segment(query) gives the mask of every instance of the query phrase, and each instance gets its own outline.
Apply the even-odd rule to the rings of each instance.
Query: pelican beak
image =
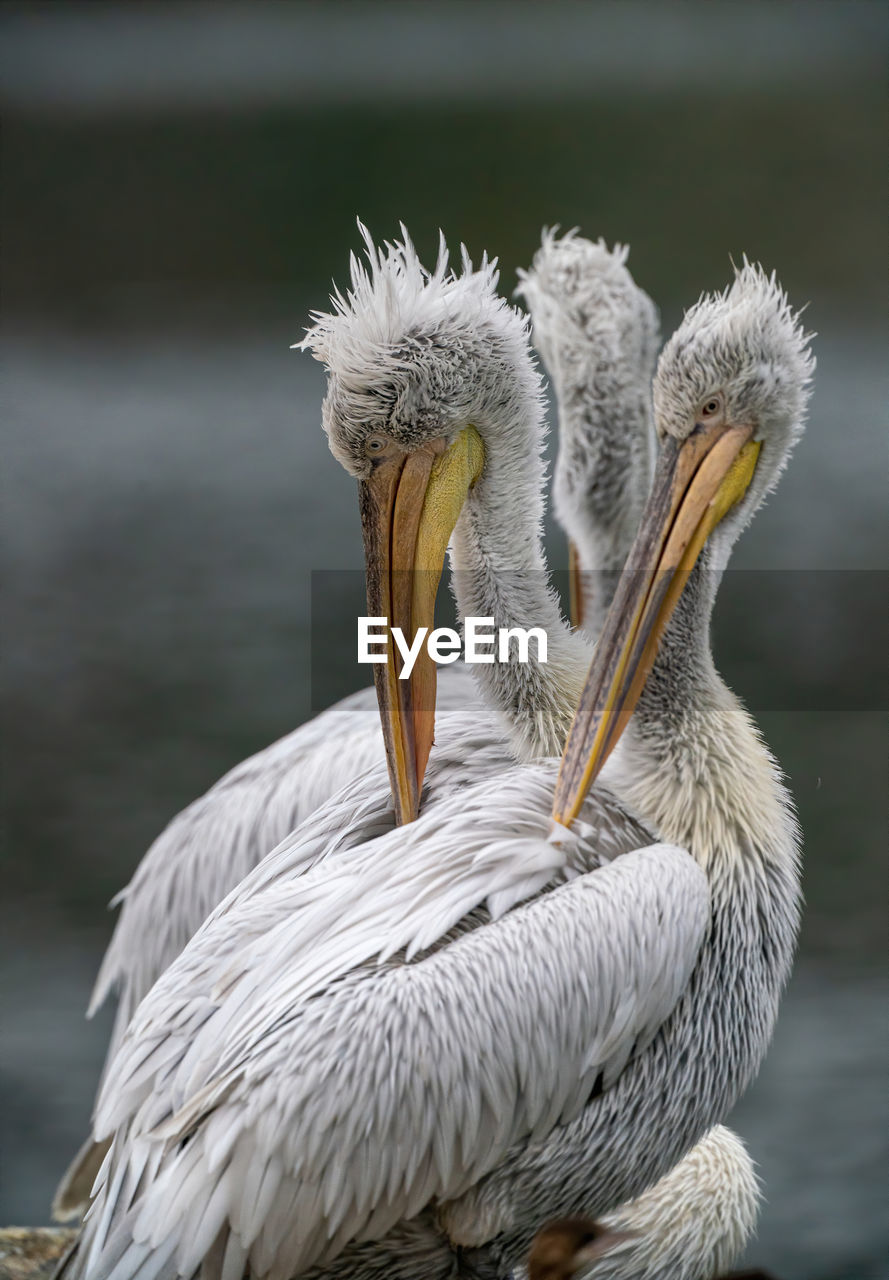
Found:
[[[582,571],[578,551],[574,542],[570,538],[568,543],[569,603],[569,616],[572,627],[576,629],[582,628],[585,614]]]
[[[409,677],[402,679],[403,660],[391,634],[397,626],[411,645],[419,628],[433,629],[435,600],[449,540],[468,493],[482,471],[485,453],[478,433],[470,425],[449,445],[439,438],[409,453],[397,453],[380,461],[359,489],[365,553],[368,616],[388,619],[388,645],[385,663],[375,663],[374,673],[397,823],[404,824],[416,818],[424,774],[433,739],[437,669],[424,644],[420,649]]]
[[[663,632],[708,536],[727,512],[741,500],[750,484],[760,449],[750,425],[698,425],[683,444],[669,438],[662,447],[651,495],[600,638],[564,752],[554,797],[553,818],[568,827],[579,813],[588,791],[627,724],[653,666]]]

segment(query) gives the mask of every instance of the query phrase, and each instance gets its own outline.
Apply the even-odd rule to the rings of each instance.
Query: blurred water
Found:
[[[382,3],[314,6],[310,19],[299,4],[218,3],[210,40],[201,4],[70,6],[49,25],[26,11],[7,16],[0,54],[0,86],[14,106],[62,111],[255,107],[279,103],[485,101],[513,94],[519,82],[525,95],[544,100],[593,93],[650,95],[680,88],[719,60],[727,44],[733,49],[731,73],[719,83],[722,94],[791,86],[818,78],[850,82],[861,73],[862,50],[871,70],[879,73],[883,26],[879,7],[865,0],[844,0],[844,5],[810,5],[805,13],[759,0],[711,0],[705,5],[626,0],[620,6],[550,2],[544,21],[534,0],[490,0],[474,5]]]
[[[734,1120],[760,1164],[768,1196],[752,1257],[784,1280],[856,1280],[889,1275],[885,1202],[887,845],[887,391],[885,375],[885,6],[864,0],[774,6],[768,0],[595,3],[228,3],[5,5],[0,16],[0,99],[4,108],[2,510],[4,892],[0,904],[0,1087],[0,1222],[44,1222],[56,1178],[82,1138],[108,1032],[107,1010],[91,1025],[82,1016],[112,922],[104,907],[167,819],[239,759],[290,729],[316,707],[364,681],[335,655],[349,651],[355,610],[332,589],[320,603],[339,642],[312,646],[312,570],[355,570],[362,561],[353,483],[330,458],[317,420],[324,379],[317,364],[287,349],[354,245],[356,212],[384,236],[404,217],[425,254],[438,234],[501,254],[506,292],[549,221],[633,243],[632,270],[662,305],[665,332],[700,289],[723,285],[729,252],[776,264],[795,301],[810,299],[819,365],[810,427],[777,494],[744,537],[721,592],[714,631],[718,660],[788,772],[806,836],[806,909],[799,961],[769,1059]],[[565,565],[564,543],[548,528],[550,562]]]
[[[361,682],[354,669],[329,669],[323,653],[310,653],[310,573],[361,565],[354,484],[331,459],[317,421],[323,379],[317,365],[286,348],[295,335],[283,330],[196,342],[150,334],[117,343],[48,333],[8,341],[5,352],[5,650],[0,685],[7,710],[4,771],[11,858],[0,923],[4,986],[2,1221],[43,1221],[56,1177],[83,1133],[107,1035],[107,1017],[86,1025],[82,1013],[111,922],[103,908],[165,820],[237,759],[295,725],[311,707],[310,670],[329,696]],[[717,624],[717,653],[739,692],[754,695],[758,719],[790,774],[807,832],[807,919],[803,954],[763,1076],[739,1108],[737,1123],[759,1163],[768,1189],[760,1239],[750,1254],[789,1280],[876,1276],[886,1233],[879,1192],[885,1157],[885,990],[879,979],[885,923],[886,707],[869,703],[886,633],[861,647],[851,616],[871,617],[878,632],[884,615],[866,612],[871,594],[882,591],[884,414],[877,345],[866,333],[823,335],[811,428],[781,489],[739,546],[738,561],[752,573],[728,574]],[[841,670],[849,653],[863,682],[842,684],[839,701],[819,703],[818,671]],[[871,569],[841,615],[821,583],[859,581],[863,565]],[[550,529],[552,562],[564,563],[564,547]],[[351,636],[353,615],[343,611],[338,624]]]

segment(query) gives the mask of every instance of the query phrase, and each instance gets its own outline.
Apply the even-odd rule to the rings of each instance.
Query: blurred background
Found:
[[[778,270],[795,303],[809,302],[819,364],[810,428],[777,495],[742,542],[720,598],[714,638],[721,669],[751,707],[790,778],[806,835],[806,916],[799,959],[770,1057],[733,1119],[759,1163],[766,1193],[759,1238],[747,1256],[785,1280],[855,1280],[888,1275],[885,928],[887,923],[886,464],[886,7],[867,0],[721,3],[326,3],[3,5],[0,9],[0,92],[3,110],[3,708],[2,1081],[0,1223],[46,1221],[54,1183],[85,1133],[110,1021],[83,1021],[91,985],[113,922],[105,907],[164,823],[230,766],[363,680],[361,669],[329,657],[353,646],[353,599],[330,610],[331,647],[311,645],[311,572],[359,568],[360,537],[353,483],[328,455],[318,421],[324,374],[308,357],[288,350],[357,247],[356,214],[381,238],[405,221],[422,253],[432,256],[441,226],[451,243],[498,255],[507,292],[549,223],[631,243],[634,277],[660,304],[666,333],[703,288],[722,287],[744,253]],[[565,567],[564,541],[548,530],[551,564]]]

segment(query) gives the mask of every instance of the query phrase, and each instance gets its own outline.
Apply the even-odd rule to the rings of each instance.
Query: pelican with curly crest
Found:
[[[655,307],[626,270],[626,250],[592,243],[572,233],[560,239],[546,232],[531,269],[521,274],[523,292],[533,318],[535,342],[547,362],[559,404],[559,449],[556,468],[557,514],[579,549],[584,569],[596,571],[596,592],[587,591],[584,625],[588,632],[599,628],[614,582],[614,569],[630,548],[632,524],[626,513],[639,513],[650,478],[650,381],[655,356],[657,327]],[[176,820],[147,854],[126,893],[123,910],[96,989],[99,999],[114,978],[120,990],[117,1026],[110,1054],[140,999],[216,904],[293,826],[303,807],[316,808],[338,776],[349,777],[362,755],[382,757],[382,739],[362,694],[344,702],[243,764]],[[658,1185],[621,1211],[632,1232],[620,1256],[621,1267],[638,1280],[677,1264],[678,1185],[694,1224],[696,1247],[680,1250],[684,1276],[705,1277],[715,1269],[710,1260],[735,1253],[754,1227],[756,1215],[755,1179],[750,1158],[736,1137],[717,1127]],[[106,1146],[89,1143],[68,1174],[57,1199],[57,1209],[83,1212]],[[452,667],[445,682],[445,709],[468,700],[466,671],[455,681]]]
[[[655,446],[650,387],[659,343],[658,311],[648,294],[636,285],[626,265],[629,249],[617,244],[610,252],[603,241],[593,242],[572,231],[560,238],[546,230],[530,270],[520,271],[518,293],[530,308],[534,343],[549,374],[558,407],[559,443],[553,478],[554,513],[569,540],[572,621],[593,638],[598,637],[639,522],[651,483]]]
[[[115,991],[117,1012],[108,1055],[109,1061],[138,1003],[215,907],[263,857],[342,786],[385,757],[379,715],[372,689],[345,699],[269,747],[242,762],[170,823],[144,856],[129,884],[115,899],[122,909],[94,987],[90,1015]],[[655,307],[625,269],[626,250],[609,251],[576,237],[545,234],[532,268],[522,275],[524,293],[533,313],[536,342],[544,352],[559,394],[558,513],[588,568],[612,568],[627,555],[635,522],[627,520],[622,499],[604,507],[596,492],[630,500],[645,492],[650,480],[646,441],[650,433],[650,384],[656,341]],[[71,1163],[56,1194],[52,1212],[59,1218],[82,1214],[105,1151],[89,1140]],[[493,294],[494,271],[486,269],[451,285],[451,304],[463,292],[486,295],[489,312],[501,312],[522,356],[518,362],[526,391],[537,383],[519,321]],[[437,693],[438,713],[472,707],[475,690],[469,666],[446,667]],[[505,764],[509,756],[498,747],[503,734],[476,700],[474,714],[493,744],[487,753],[476,736],[472,758],[473,778]],[[434,770],[427,787],[427,804],[466,774],[462,758],[459,771],[446,767]],[[614,584],[611,576],[597,596],[598,613],[589,604],[584,626],[589,635],[599,628]],[[525,415],[540,437],[539,408],[529,393]],[[534,454],[531,481],[539,489],[543,478]],[[434,293],[436,285],[420,282],[419,295]],[[546,741],[547,750],[562,750],[562,738]],[[395,277],[401,260],[396,256],[388,266]],[[411,570],[394,567],[402,583]],[[592,506],[594,514],[585,518],[581,507]],[[573,318],[584,308],[583,325]],[[412,282],[421,275],[415,261]],[[577,673],[587,659],[579,656]]]
[[[142,1002],[108,1071],[97,1114],[96,1136],[113,1140],[70,1274],[97,1280],[209,1275],[270,1277],[504,1276],[524,1259],[536,1230],[553,1219],[606,1213],[660,1179],[729,1107],[750,1081],[765,1051],[792,956],[798,913],[798,832],[779,772],[746,713],[719,678],[709,653],[708,626],[718,572],[742,528],[776,479],[802,426],[811,361],[805,337],[775,280],[746,265],[728,291],[694,306],[661,355],[654,389],[661,459],[630,564],[607,620],[557,778],[554,831],[549,817],[556,769],[547,761],[515,766],[442,798],[415,821],[367,841],[352,828],[320,843],[300,832],[266,859],[216,911]],[[420,412],[415,472],[444,479],[451,507],[465,494],[454,542],[470,559],[496,531],[480,504],[506,498],[495,480],[497,449],[506,463],[505,400],[490,394],[502,432],[484,435],[484,459],[468,430],[469,398],[436,420]],[[363,478],[378,421],[361,432],[347,378],[326,410],[332,448]],[[401,733],[403,775],[420,774],[416,709],[401,705],[389,722]],[[339,358],[336,324],[375,301],[368,290],[313,334],[329,359]],[[378,483],[369,497],[370,547],[384,526],[393,484]],[[613,794],[588,788],[623,729],[624,738],[608,769]],[[503,351],[489,337],[468,351],[501,373]],[[394,400],[404,413],[396,440],[406,452],[409,400]],[[482,588],[497,587],[497,560],[479,569]],[[499,546],[520,535],[513,522],[499,531]],[[550,695],[566,677],[554,670],[545,685]],[[507,721],[518,736],[519,708]]]

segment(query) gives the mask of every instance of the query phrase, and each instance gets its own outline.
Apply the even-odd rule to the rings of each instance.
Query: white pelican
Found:
[[[140,1000],[213,909],[266,854],[345,783],[384,758],[376,698],[369,689],[344,700],[238,766],[170,823],[144,856],[128,886],[116,897],[122,909],[98,976],[89,1010],[90,1015],[115,991],[117,1012],[109,1050],[109,1058]],[[625,268],[626,251],[613,252],[572,235],[559,240],[546,233],[532,268],[523,275],[523,288],[533,316],[536,342],[548,365],[558,395],[560,428],[556,483],[559,516],[582,555],[584,568],[611,570],[626,557],[649,480],[650,386],[656,343],[656,310]],[[88,1140],[64,1176],[52,1208],[60,1219],[83,1212],[104,1151]],[[468,667],[446,668],[440,712],[472,704],[474,689]],[[511,324],[522,350],[521,367],[527,388],[535,381],[518,322]],[[597,631],[608,603],[599,589],[597,614],[589,605],[584,630]],[[470,293],[487,290],[495,309],[493,272],[483,272],[469,284]],[[447,787],[452,771],[441,770],[432,775],[433,790]],[[544,746],[559,751],[564,741],[549,737]],[[502,766],[506,757],[495,752],[490,767]],[[537,404],[532,401],[526,411],[536,425]],[[632,510],[630,522],[621,514],[624,503]]]
[[[548,364],[559,403],[560,445],[556,474],[560,516],[580,549],[584,568],[611,571],[630,546],[631,526],[620,514],[624,504],[638,516],[649,478],[650,380],[656,345],[655,308],[625,270],[626,251],[610,252],[578,237],[545,235],[532,269],[523,275],[523,289],[534,319],[535,339]],[[124,907],[93,1001],[98,1004],[114,978],[121,988],[116,1041],[140,999],[219,900],[291,826],[301,806],[316,807],[331,784],[338,763],[355,770],[365,758],[382,755],[382,737],[367,722],[378,716],[358,694],[238,767],[173,823],[147,854],[124,898]],[[676,1174],[695,1181],[697,1199],[734,1207],[714,1227],[709,1236],[701,1224],[700,1240],[716,1251],[722,1241],[753,1230],[745,1193],[752,1174],[742,1147],[732,1178],[724,1152],[716,1163],[703,1157],[711,1148],[705,1139],[663,1186],[667,1210],[663,1225],[648,1207],[632,1257],[656,1258],[670,1246],[675,1220]],[[92,1146],[63,1185],[62,1206],[71,1212],[87,1199],[105,1147]],[[587,604],[586,629],[597,628],[613,582],[607,580]],[[467,695],[453,679],[445,684],[451,706]],[[477,751],[474,768],[483,773],[486,761]],[[657,1191],[649,1193],[644,1205],[658,1204]],[[441,776],[451,776],[444,758]],[[665,1238],[663,1250],[658,1247],[659,1231]],[[586,519],[578,507],[589,506]]]
[[[530,271],[519,271],[519,289],[532,315],[534,343],[547,368],[558,405],[559,445],[553,480],[554,514],[570,540],[572,620],[594,638],[598,635],[635,534],[651,482],[655,444],[650,385],[659,344],[658,311],[649,296],[636,285],[626,266],[628,248],[618,245],[610,252],[601,240],[596,244],[572,232],[560,238],[546,231]]]
[[[744,525],[774,484],[801,429],[812,363],[805,336],[775,280],[746,265],[726,292],[694,306],[661,355],[654,392],[662,455],[636,544],[595,657],[557,779],[555,839],[548,838],[553,763],[517,765],[445,796],[413,822],[359,844],[362,818],[330,838],[298,833],[267,858],[214,913],[139,1006],[108,1072],[97,1112],[96,1137],[113,1139],[71,1275],[92,1280],[213,1276],[387,1278],[505,1275],[525,1258],[535,1231],[553,1218],[602,1215],[652,1185],[726,1112],[754,1075],[767,1045],[792,957],[798,917],[798,831],[778,770],[747,714],[716,674],[707,643],[716,579]],[[366,468],[366,445],[381,434],[371,406],[343,380],[326,409],[332,447],[355,471]],[[449,455],[464,480],[473,471],[464,415],[396,396],[398,439],[408,448],[411,409],[420,423],[414,443],[421,448],[443,431],[464,450]],[[583,797],[634,704],[633,717],[610,782],[642,815],[650,831],[605,792]],[[498,448],[507,459],[507,410],[517,402],[499,389],[499,441],[485,433],[487,498],[512,503],[491,480]],[[468,555],[486,537],[506,538],[467,501],[454,543]],[[467,351],[502,366],[496,332]],[[494,563],[478,567],[487,591],[503,589]],[[461,385],[446,358],[438,396]],[[334,320],[314,333],[333,359]],[[343,316],[376,300],[360,291],[343,306]],[[434,360],[419,313],[415,342]],[[516,453],[513,480],[526,497]],[[513,421],[515,448],[528,445]]]

